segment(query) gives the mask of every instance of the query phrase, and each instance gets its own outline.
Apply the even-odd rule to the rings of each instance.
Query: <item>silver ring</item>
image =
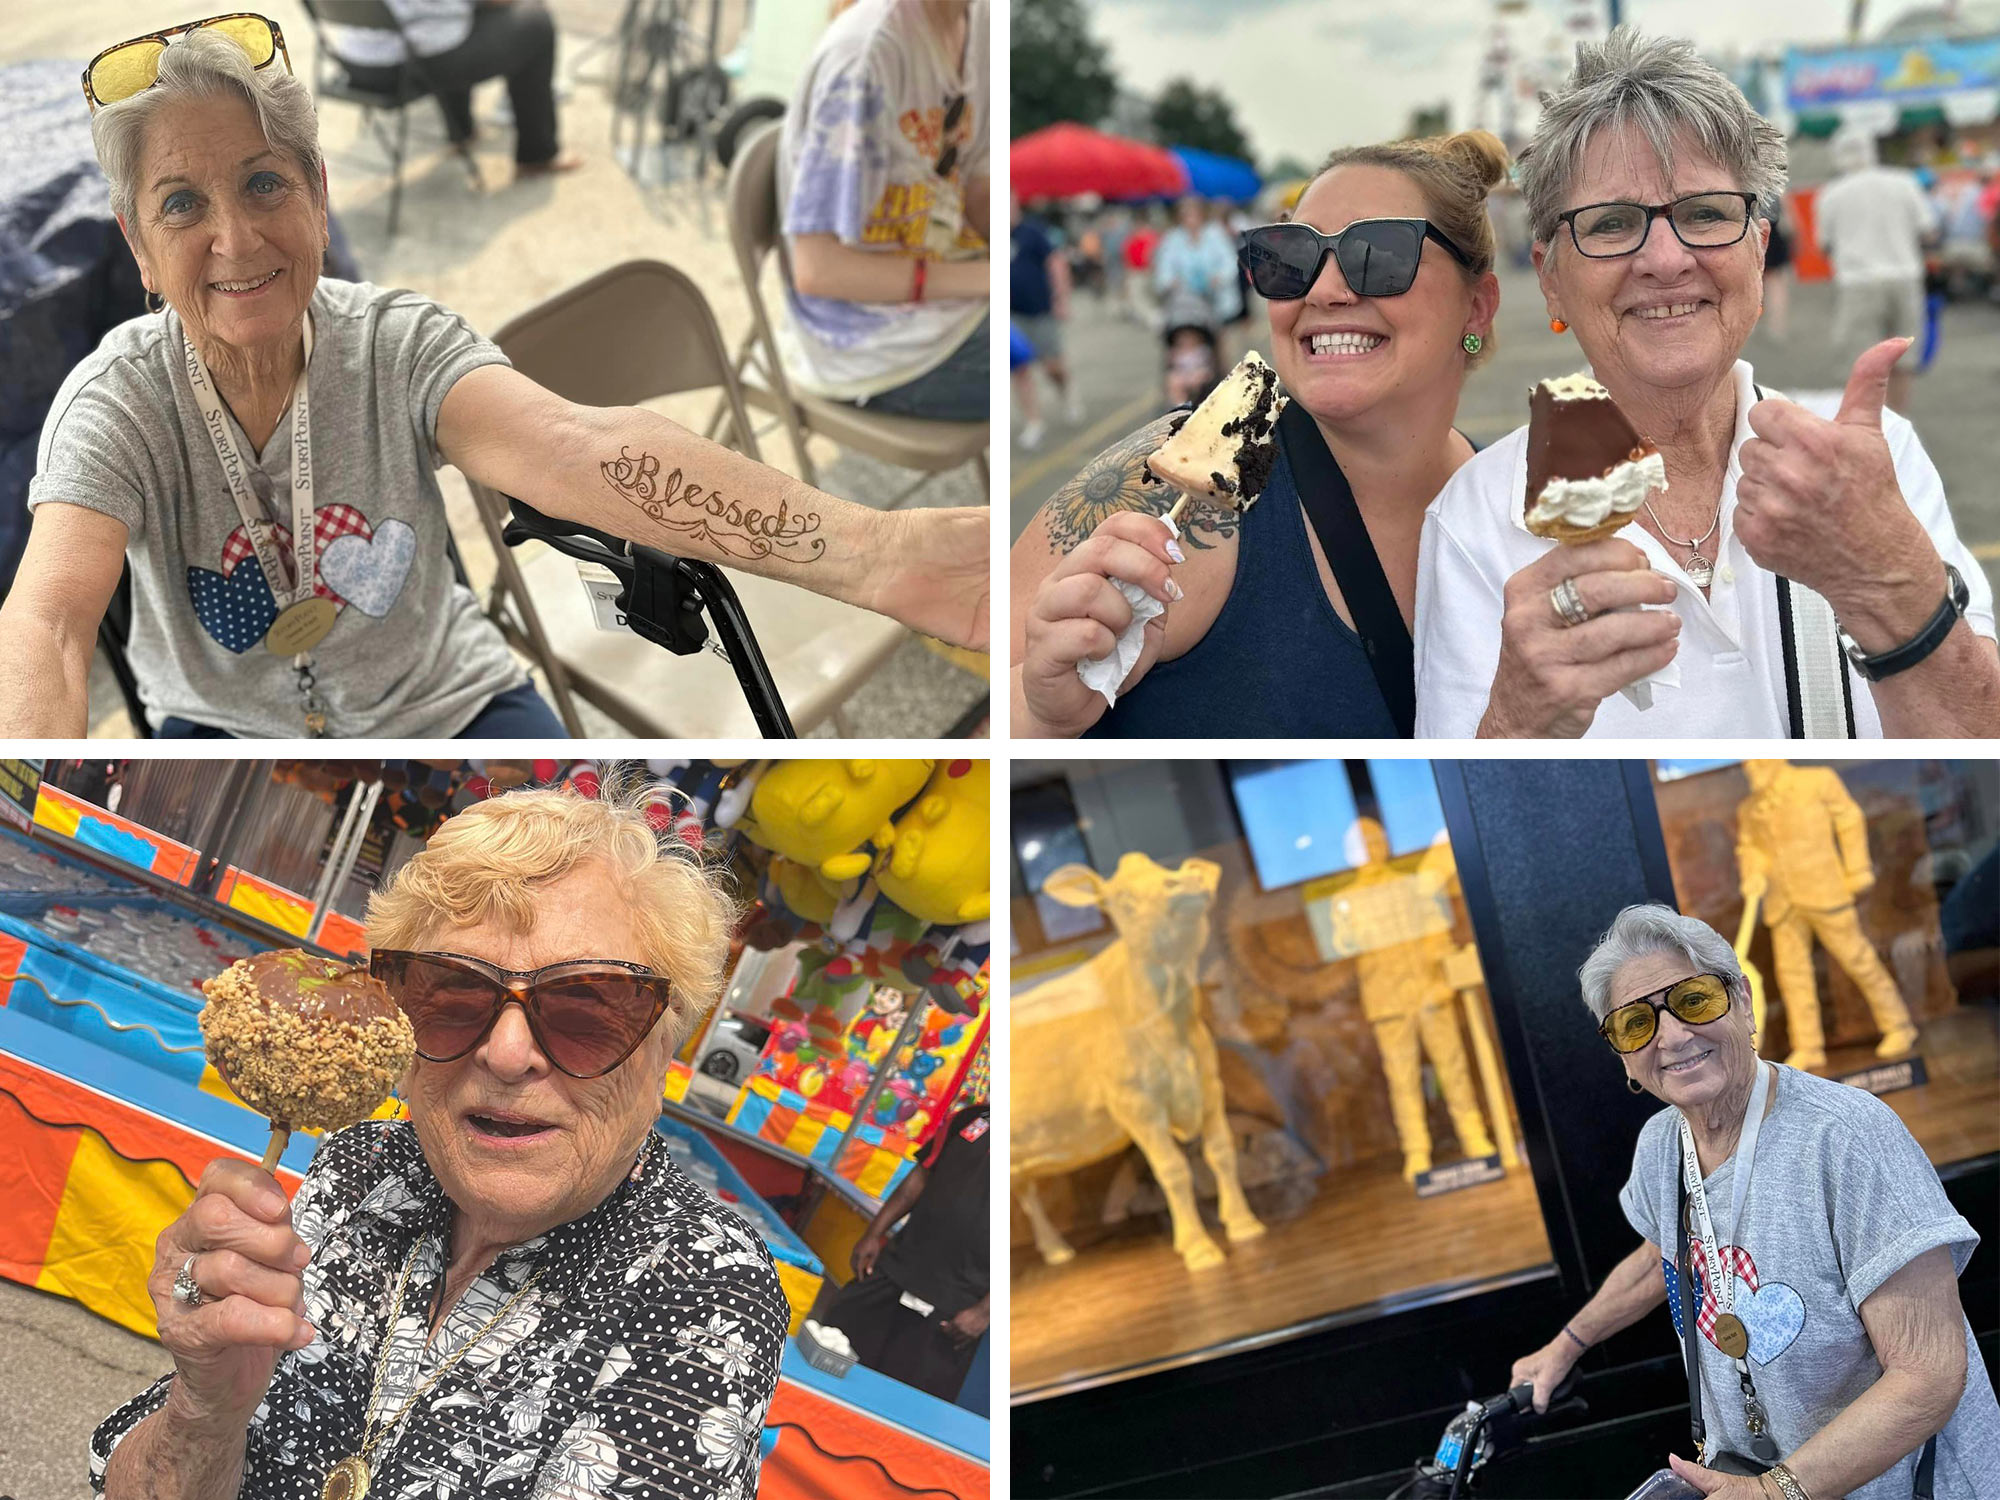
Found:
[[[1589,622],[1591,615],[1584,605],[1574,579],[1566,577],[1550,591],[1550,603],[1564,626],[1573,627]]]
[[[208,1300],[207,1295],[194,1280],[193,1271],[196,1255],[192,1253],[186,1260],[174,1280],[172,1294],[177,1301],[190,1308],[198,1307]]]

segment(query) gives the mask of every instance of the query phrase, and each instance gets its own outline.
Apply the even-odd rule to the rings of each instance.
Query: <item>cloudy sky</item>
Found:
[[[1228,93],[1261,161],[1286,153],[1310,161],[1333,148],[1402,133],[1412,107],[1448,101],[1454,129],[1469,125],[1478,97],[1478,66],[1494,24],[1491,0],[1270,0],[1088,0],[1095,32],[1108,45],[1126,87],[1149,94],[1168,78],[1186,74]],[[1849,0],[1624,0],[1623,17],[1644,29],[1693,36],[1710,55],[1780,49],[1787,43],[1834,43],[1844,38]],[[1529,11],[1512,22],[1514,33],[1532,50],[1559,28],[1559,0],[1528,0]],[[1903,9],[1909,0],[1870,0],[1865,30],[1871,34]]]

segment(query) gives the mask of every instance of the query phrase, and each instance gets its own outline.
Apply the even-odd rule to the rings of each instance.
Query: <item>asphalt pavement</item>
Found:
[[[1943,478],[1957,527],[2000,592],[2000,449],[1995,423],[2000,416],[2000,305],[1963,303],[1947,308],[1935,363],[1914,384],[1909,415]],[[1074,427],[1056,419],[1060,403],[1044,399],[1049,430],[1037,452],[1019,447],[1020,413],[1012,414],[1011,520],[1016,536],[1038,508],[1092,456],[1160,410],[1160,347],[1154,335],[1090,294],[1079,296],[1066,337],[1086,419]],[[1533,274],[1508,268],[1502,272],[1502,302],[1494,354],[1468,381],[1461,400],[1458,425],[1477,443],[1491,443],[1525,421],[1527,392],[1535,381],[1583,367],[1574,337],[1552,335]],[[1834,297],[1830,284],[1794,286],[1789,340],[1778,342],[1761,324],[1744,351],[1763,385],[1793,394],[1842,388],[1848,371],[1834,359],[1829,341]],[[1259,307],[1250,324],[1253,345],[1269,356],[1269,328]]]
[[[163,1347],[93,1313],[73,1301],[0,1278],[0,1472],[0,1500],[87,1500],[91,1493],[88,1476],[88,1439],[100,1421],[172,1368]]]

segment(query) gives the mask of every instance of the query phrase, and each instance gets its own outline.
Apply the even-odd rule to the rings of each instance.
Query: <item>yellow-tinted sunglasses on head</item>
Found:
[[[1638,1052],[1653,1041],[1657,1033],[1659,1010],[1669,1010],[1686,1025],[1702,1025],[1721,1019],[1730,1009],[1730,995],[1727,983],[1721,976],[1702,973],[1614,1008],[1605,1018],[1599,1030],[1618,1053]]]
[[[254,13],[231,13],[177,26],[110,46],[93,58],[83,73],[83,88],[91,110],[130,98],[157,83],[159,60],[172,37],[201,29],[218,31],[241,47],[257,69],[267,66],[274,57],[282,56],[288,73],[292,71],[281,30],[275,22]]]

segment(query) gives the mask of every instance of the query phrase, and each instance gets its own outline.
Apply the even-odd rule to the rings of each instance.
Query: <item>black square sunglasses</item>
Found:
[[[1308,223],[1288,222],[1254,227],[1240,235],[1238,261],[1257,293],[1270,301],[1296,300],[1306,296],[1322,272],[1327,256],[1333,254],[1350,289],[1362,297],[1389,297],[1405,294],[1415,282],[1425,239],[1436,242],[1468,270],[1474,265],[1468,253],[1424,218],[1377,218],[1356,220],[1334,235],[1323,234]]]

